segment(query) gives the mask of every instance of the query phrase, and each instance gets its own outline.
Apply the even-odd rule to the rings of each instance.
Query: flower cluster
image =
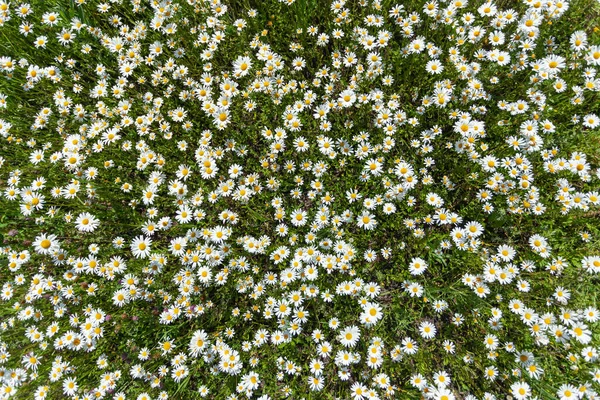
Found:
[[[600,314],[594,297],[599,288],[600,122],[597,109],[600,87],[600,35],[587,22],[600,23],[596,0],[498,2],[457,0],[416,0],[399,4],[376,0],[318,2],[265,0],[249,10],[242,3],[205,0],[22,1],[0,1],[0,29],[13,43],[0,53],[0,256],[0,400],[27,394],[38,399],[165,399],[169,398],[268,399],[330,396],[355,400],[420,397],[428,399],[599,399]]]

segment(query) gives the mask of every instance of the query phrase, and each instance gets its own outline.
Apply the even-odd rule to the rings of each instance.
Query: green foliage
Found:
[[[0,1],[0,189],[0,285],[0,397],[29,398],[264,398],[437,398],[568,398],[567,391],[584,391],[591,400],[600,388],[598,303],[600,260],[600,132],[599,125],[600,7],[595,0],[560,2],[473,2],[315,1],[148,1],[36,0],[27,13],[23,3]],[[345,334],[353,327],[361,334],[355,344]],[[430,338],[424,328],[430,323],[436,329]]]

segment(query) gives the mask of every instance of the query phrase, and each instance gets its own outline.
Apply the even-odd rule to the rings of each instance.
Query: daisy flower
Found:
[[[76,227],[79,231],[84,232],[92,232],[99,226],[100,222],[96,217],[89,213],[81,213],[75,221]]]
[[[511,394],[518,400],[524,400],[530,397],[531,395],[531,391],[530,386],[526,382],[520,381],[521,382],[516,382],[512,384],[510,390],[511,390]]]
[[[361,228],[368,230],[371,230],[375,228],[377,224],[377,222],[374,215],[368,212],[364,212],[359,216],[357,218],[357,225]]]
[[[147,258],[150,254],[150,249],[152,241],[144,236],[141,235],[132,240],[130,248],[132,253],[134,257],[139,258]]]
[[[426,262],[423,259],[419,258],[413,258],[410,264],[409,265],[409,272],[413,275],[419,275],[423,274],[426,270],[428,266]]]
[[[350,326],[340,331],[338,338],[343,346],[348,347],[354,347],[358,341],[360,337],[360,329],[356,326]]]
[[[425,321],[419,325],[419,332],[423,338],[428,339],[432,338],[436,335],[437,329],[431,322]]]
[[[48,235],[44,233],[37,236],[34,241],[33,244],[35,251],[43,255],[49,255],[54,253],[60,249],[60,244],[56,236],[52,234]]]

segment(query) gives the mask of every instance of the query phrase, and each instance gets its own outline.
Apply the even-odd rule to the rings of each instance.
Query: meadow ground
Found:
[[[0,0],[0,399],[387,399],[599,399],[600,394],[600,239],[600,3],[595,0],[499,1],[287,0]]]

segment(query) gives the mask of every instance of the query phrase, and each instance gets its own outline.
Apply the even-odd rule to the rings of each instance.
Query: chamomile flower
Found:
[[[354,326],[350,326],[340,331],[338,337],[342,345],[346,347],[354,347],[358,341],[360,337],[360,332],[358,327]]]
[[[370,212],[363,212],[362,214],[357,217],[357,225],[361,228],[368,230],[371,230],[375,228],[377,224],[377,222],[374,215],[369,213]]]
[[[430,339],[434,337],[435,337],[437,330],[435,326],[431,322],[425,321],[426,322],[422,322],[419,326],[419,332],[422,337],[426,339]]]
[[[531,390],[529,384],[523,381],[519,381],[512,384],[510,388],[511,392],[515,399],[522,400],[528,399],[531,395]]]
[[[51,234],[49,235],[45,234],[41,234],[34,239],[33,245],[36,252],[43,255],[52,254],[60,249],[60,244],[56,235]]]
[[[76,218],[75,222],[77,229],[82,232],[92,232],[100,225],[100,221],[93,215],[89,213],[82,213]]]
[[[409,265],[409,272],[413,275],[419,275],[423,274],[426,270],[428,266],[426,262],[423,259],[419,258],[413,258],[410,264]]]
[[[144,236],[141,235],[132,240],[130,247],[132,253],[134,257],[139,258],[148,258],[150,254],[151,247],[152,241]]]

